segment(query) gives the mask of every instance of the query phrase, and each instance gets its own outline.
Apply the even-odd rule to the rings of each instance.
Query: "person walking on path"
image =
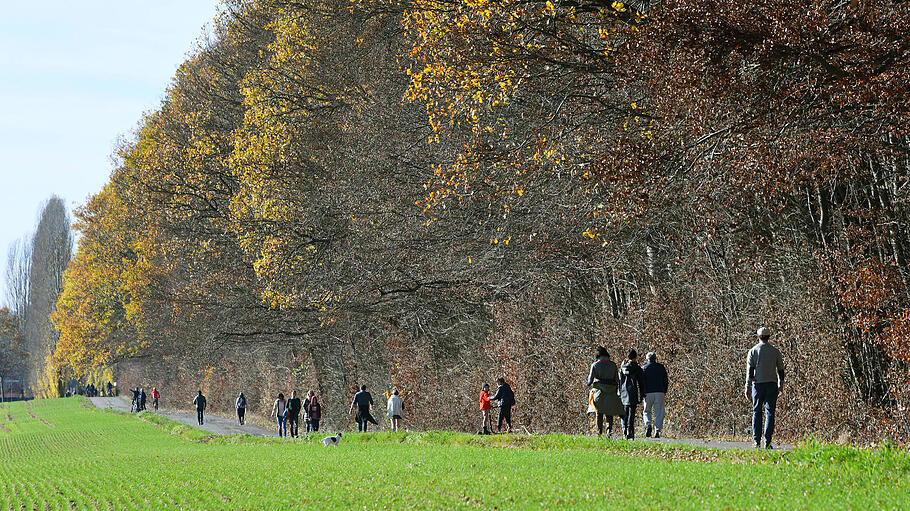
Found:
[[[238,419],[239,425],[244,425],[245,419],[245,412],[247,403],[244,395],[241,391],[235,403],[236,412]]]
[[[626,360],[620,370],[620,395],[624,409],[623,421],[624,433],[625,438],[630,440],[634,439],[635,431],[635,418],[637,406],[643,401],[645,393],[644,378],[641,368],[637,362],[637,353],[635,349],[630,349]]]
[[[319,430],[319,425],[321,417],[321,406],[318,399],[313,390],[309,390],[307,402],[305,407],[308,421],[307,424],[307,432],[311,431],[315,432]]]
[[[392,431],[399,431],[400,423],[403,413],[403,399],[399,396],[399,392],[396,388],[389,398],[387,404],[387,414],[389,418]]]
[[[782,392],[785,374],[785,369],[782,356],[779,350],[769,343],[771,332],[769,328],[762,327],[757,330],[759,342],[750,349],[747,356],[745,394],[746,399],[752,401],[752,425],[754,446],[760,449],[762,436],[764,436],[766,449],[773,449],[772,440],[775,424],[776,405],[779,394]],[[764,415],[764,424],[762,429],[762,415]]]
[[[197,413],[197,420],[199,425],[204,425],[204,411],[206,407],[206,403],[207,401],[201,390],[199,390],[193,401],[193,404]]]
[[[593,386],[590,395],[596,414],[596,420],[598,436],[603,435],[604,425],[604,420],[606,417],[608,437],[612,432],[613,418],[624,414],[624,409],[618,394],[618,387],[619,379],[617,366],[610,358],[609,352],[602,346],[597,349],[597,358],[591,366],[586,386]]]
[[[139,401],[139,388],[138,386],[134,389],[129,389],[132,394],[131,406],[130,411],[135,412],[141,411],[138,409]]]
[[[487,435],[491,433],[491,427],[490,415],[492,406],[489,394],[489,386],[487,383],[483,383],[479,398],[480,409],[482,416],[482,427],[481,434]]]
[[[278,436],[282,437],[286,436],[287,404],[283,393],[279,393],[273,405],[272,414],[276,419],[278,426]]]
[[[309,411],[310,394],[308,393],[304,399],[302,403],[302,410],[305,432],[308,433],[311,431],[310,422]]]
[[[372,396],[366,389],[366,385],[361,385],[360,391],[356,393],[351,403],[349,413],[353,413],[355,405],[357,409],[355,420],[358,425],[358,432],[367,432],[367,427],[369,421],[375,424],[379,423],[374,419],[370,413],[370,408],[374,403]]]
[[[159,406],[160,393],[157,389],[157,387],[153,387],[153,389],[150,394],[150,395],[152,399],[154,408],[157,413]]]
[[[512,389],[502,376],[497,380],[498,386],[497,391],[490,399],[500,401],[500,410],[497,428],[497,432],[502,433],[502,428],[504,420],[508,425],[508,431],[510,434],[512,430],[511,415],[511,409],[515,402],[514,393]]]
[[[139,388],[138,405],[138,411],[143,411],[147,408],[146,407],[147,396],[143,388]]]
[[[292,391],[291,396],[287,401],[288,429],[288,434],[293,438],[297,438],[299,435],[299,419],[302,408],[301,401],[300,399],[296,397],[296,391]]]
[[[112,390],[113,386],[111,381],[108,381],[106,385],[106,395],[109,397],[113,396]]]
[[[657,361],[657,356],[655,352],[650,352],[646,355],[647,363],[642,367],[645,383],[645,400],[643,414],[646,427],[646,437],[651,437],[653,425],[655,438],[660,438],[662,430],[665,408],[665,398],[668,388],[668,377],[665,367]]]

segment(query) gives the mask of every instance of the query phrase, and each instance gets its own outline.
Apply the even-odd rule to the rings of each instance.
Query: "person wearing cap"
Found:
[[[772,449],[772,438],[774,430],[777,398],[782,391],[785,376],[783,358],[779,350],[770,344],[771,330],[765,327],[760,327],[757,331],[759,342],[749,350],[747,358],[745,393],[746,400],[752,400],[752,425],[754,444],[755,448],[760,448],[762,436],[764,436],[766,449]],[[762,425],[764,414],[764,425]]]
[[[619,379],[617,366],[610,358],[609,354],[605,347],[601,346],[597,350],[597,357],[591,366],[586,386],[592,386],[590,401],[596,413],[596,421],[598,436],[603,435],[604,425],[604,419],[606,418],[608,436],[612,433],[613,417],[624,415],[624,409],[618,394],[618,387]]]
[[[668,389],[668,376],[665,367],[657,361],[657,356],[655,352],[650,352],[646,354],[647,363],[642,367],[645,383],[645,397],[643,413],[646,426],[646,437],[652,437],[652,425],[655,430],[654,438],[660,438],[663,423],[665,407],[665,396]]]
[[[644,378],[642,370],[637,361],[637,351],[634,349],[630,349],[626,360],[620,369],[619,374],[619,384],[620,396],[624,406],[623,425],[625,439],[634,440],[635,428],[635,418],[637,406],[643,401],[645,393]]]

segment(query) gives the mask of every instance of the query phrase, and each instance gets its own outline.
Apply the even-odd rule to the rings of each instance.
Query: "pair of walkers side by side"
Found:
[[[492,401],[499,401],[499,417],[496,431],[503,434],[503,424],[507,425],[507,432],[512,432],[512,408],[515,404],[515,399],[514,392],[503,376],[497,379],[498,387],[496,393],[491,397],[489,393],[489,384],[482,383],[479,399],[482,423],[479,434],[490,434],[493,432],[491,419],[492,405]]]
[[[660,437],[663,426],[665,401],[664,397],[667,391],[668,381],[666,370],[663,365],[657,362],[657,355],[653,351],[647,354],[648,362],[643,369],[637,362],[638,356],[636,349],[630,349],[625,360],[619,369],[612,360],[606,348],[601,346],[597,350],[597,358],[590,368],[586,386],[592,387],[589,393],[589,410],[596,415],[597,435],[603,435],[605,427],[608,436],[612,433],[614,417],[620,416],[623,438],[635,439],[635,419],[638,406],[645,402],[644,415],[646,427],[646,436],[650,437],[653,431],[656,437]]]
[[[314,391],[310,390],[308,393],[307,398],[304,400],[303,405],[305,428],[307,433],[318,431],[321,418],[321,405]]]
[[[134,389],[130,389],[132,394],[131,409],[130,411],[140,412],[146,409],[147,397],[146,393],[142,387],[137,387]],[[155,408],[157,411],[157,399],[155,399]],[[157,393],[157,388],[152,392]]]

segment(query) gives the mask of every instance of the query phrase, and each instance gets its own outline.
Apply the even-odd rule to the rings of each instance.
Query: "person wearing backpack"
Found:
[[[625,438],[630,440],[634,439],[635,431],[635,418],[637,406],[643,401],[645,393],[645,387],[644,376],[641,368],[637,362],[637,353],[635,349],[631,349],[628,353],[627,359],[622,366],[619,373],[620,382],[620,395],[624,408],[623,425]]]
[[[306,412],[308,420],[307,425],[307,431],[318,432],[321,416],[321,406],[318,399],[313,390],[309,390],[306,408]]]
[[[204,425],[204,411],[206,407],[206,399],[201,390],[198,390],[198,395],[194,398],[193,403],[195,408],[197,412],[197,420],[199,425]]]
[[[245,419],[246,399],[243,393],[241,392],[238,397],[235,403],[236,412],[238,417],[239,425],[244,425]]]
[[[508,431],[510,434],[512,430],[511,415],[511,409],[515,402],[514,393],[512,389],[502,376],[497,381],[498,385],[497,392],[489,399],[500,401],[500,411],[497,428],[497,432],[502,433],[502,428],[504,420],[508,425]]]

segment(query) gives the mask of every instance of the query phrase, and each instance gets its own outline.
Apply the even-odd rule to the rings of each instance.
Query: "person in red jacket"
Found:
[[[158,411],[160,393],[157,389],[157,387],[153,387],[153,389],[150,394],[153,402],[153,404],[155,411]]]
[[[481,434],[491,434],[490,411],[492,407],[489,392],[489,386],[486,382],[482,384],[482,389],[479,396],[480,404],[480,410],[482,414],[482,429]]]

